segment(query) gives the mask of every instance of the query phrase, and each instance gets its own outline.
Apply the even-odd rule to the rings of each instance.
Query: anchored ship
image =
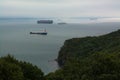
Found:
[[[43,35],[47,35],[49,33],[46,32],[46,28],[44,31],[36,32],[30,32],[30,34],[34,34]]]
[[[40,24],[53,24],[53,20],[38,20],[37,23]]]

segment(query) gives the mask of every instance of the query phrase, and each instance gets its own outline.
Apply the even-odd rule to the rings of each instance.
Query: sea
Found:
[[[55,59],[57,59],[58,54],[65,41],[65,40],[73,38],[79,38],[89,36],[98,36],[109,33],[113,31],[120,29],[120,22],[104,22],[98,23],[94,22],[90,23],[74,23],[60,24],[55,23],[53,24],[37,24],[37,20],[39,19],[20,18],[13,18],[15,19],[7,18],[5,18],[0,19],[0,56],[5,56],[8,54],[9,54],[13,55],[16,59],[29,62],[33,64],[34,65],[36,65],[46,74],[53,72],[59,68],[59,67]],[[45,29],[47,29],[46,30],[48,34],[46,35],[34,35],[36,34],[31,35],[30,32],[38,32]]]

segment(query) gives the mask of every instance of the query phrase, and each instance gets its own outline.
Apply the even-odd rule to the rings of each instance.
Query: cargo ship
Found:
[[[53,24],[53,20],[38,20],[37,23],[40,24]]]
[[[46,30],[38,32],[30,32],[30,34],[34,34],[43,35],[47,35],[48,33],[47,34]]]

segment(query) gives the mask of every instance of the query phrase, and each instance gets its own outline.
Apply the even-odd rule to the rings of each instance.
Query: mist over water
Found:
[[[96,36],[105,34],[116,30],[120,29],[120,23],[118,22],[104,23],[100,23],[82,24],[66,24],[62,25],[54,24],[38,24],[36,23],[37,19],[12,19],[14,20],[8,19],[0,19],[0,56],[3,56],[9,54],[7,53],[14,55],[17,59],[30,62],[31,63],[38,66],[38,67],[42,69],[42,71],[46,74],[50,72],[55,71],[58,67],[57,63],[53,60],[57,58],[58,54],[58,53],[60,49],[64,43],[65,40],[67,39],[79,37],[92,36]],[[30,35],[29,33],[32,31],[38,31],[43,30],[46,29],[48,33],[48,35]],[[57,21],[56,22],[57,24]]]

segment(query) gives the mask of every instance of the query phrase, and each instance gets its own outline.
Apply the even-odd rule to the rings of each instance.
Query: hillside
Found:
[[[113,32],[108,34],[96,37],[91,37],[79,38],[75,38],[68,40],[65,41],[64,45],[61,49],[59,53],[58,60],[59,65],[61,66],[65,64],[67,60],[69,60],[71,58],[82,58],[86,56],[89,56],[90,54],[99,53],[97,52],[108,53],[116,53],[120,52],[120,30]]]
[[[44,80],[44,75],[42,71],[40,70],[42,69],[40,69],[36,66],[30,63],[23,61],[19,61],[12,56],[10,55],[8,55],[4,57],[0,57],[0,80]]]
[[[61,49],[59,53],[58,60],[58,62],[61,68],[55,72],[53,73],[51,73],[46,76],[47,80],[119,80],[120,74],[120,30],[104,35],[95,37],[76,38],[75,38],[68,40],[66,40],[63,47]]]

